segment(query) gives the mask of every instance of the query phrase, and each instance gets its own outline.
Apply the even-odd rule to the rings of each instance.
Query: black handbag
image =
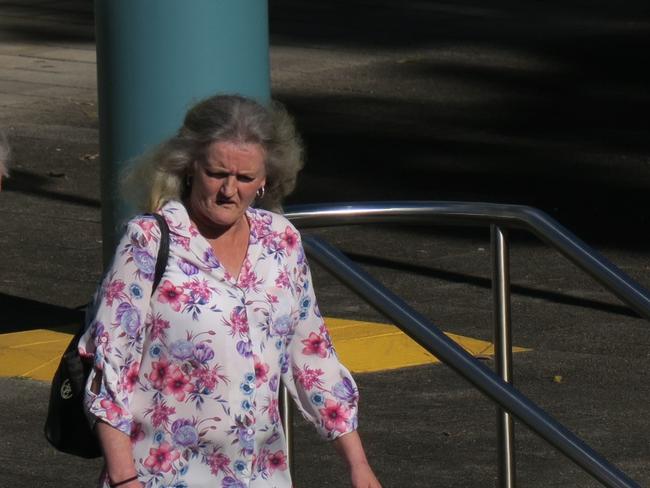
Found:
[[[85,458],[95,458],[103,455],[97,438],[85,415],[83,404],[86,383],[93,366],[81,358],[78,351],[78,343],[92,317],[90,311],[92,304],[88,304],[86,312],[86,319],[72,339],[64,353],[52,381],[47,416],[44,429],[46,438],[53,447],[62,452]],[[169,251],[169,228],[164,218],[157,214],[152,214],[156,219],[160,228],[161,236],[156,265],[152,290],[152,295],[162,277],[167,263]]]

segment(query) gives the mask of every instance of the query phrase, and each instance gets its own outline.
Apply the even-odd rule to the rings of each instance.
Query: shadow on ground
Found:
[[[65,332],[76,332],[83,319],[83,311],[79,309],[70,309],[33,300],[12,296],[0,293],[0,308],[3,312],[0,321],[0,333],[18,332],[42,328],[53,329]]]

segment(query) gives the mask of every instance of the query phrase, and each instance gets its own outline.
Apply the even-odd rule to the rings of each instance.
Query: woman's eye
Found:
[[[250,176],[241,175],[237,178],[241,181],[244,182],[251,182],[255,179],[254,178]]]

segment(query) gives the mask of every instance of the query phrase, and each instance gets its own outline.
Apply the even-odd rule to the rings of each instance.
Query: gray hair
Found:
[[[273,101],[267,108],[253,100],[237,95],[216,95],[197,103],[187,113],[182,126],[176,135],[165,141],[150,153],[136,160],[134,165],[125,173],[122,183],[124,197],[132,201],[140,211],[153,212],[168,201],[185,197],[188,190],[186,181],[194,161],[201,160],[212,143],[223,141],[242,143],[253,143],[261,145],[265,152],[266,190],[263,199],[257,201],[257,206],[281,212],[281,200],[295,188],[298,171],[303,167],[303,153],[302,142],[296,131],[293,120],[281,103]]]

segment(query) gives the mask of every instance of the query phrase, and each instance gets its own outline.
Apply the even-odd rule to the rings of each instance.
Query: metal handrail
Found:
[[[367,202],[330,205],[299,205],[287,207],[284,215],[299,227],[311,227],[392,222],[403,223],[440,223],[456,225],[501,224],[511,227],[528,229],[557,250],[633,309],[642,317],[650,320],[650,293],[638,284],[607,259],[546,213],[533,207],[517,205],[465,202],[439,202],[435,201],[407,202],[397,201],[395,202]]]
[[[385,288],[337,250],[315,238],[305,237],[303,240],[307,253],[368,302],[388,317],[411,337],[464,377],[503,408],[515,415],[535,432],[606,486],[615,487],[637,487],[637,484],[505,381],[477,361],[400,298]],[[620,270],[545,213],[531,207],[508,205],[453,202],[384,202],[325,206],[307,205],[288,208],[285,215],[300,227],[386,222],[441,222],[449,224],[491,224],[495,235],[503,241],[499,252],[507,251],[507,241],[496,224],[528,228],[571,260],[646,318],[650,318],[650,294]],[[514,486],[514,478],[504,481],[506,486]],[[504,293],[494,293],[502,302]],[[506,263],[504,283],[508,284]],[[499,303],[497,309],[503,309],[503,303]],[[509,343],[507,336],[502,342]],[[502,287],[508,295],[507,287]]]

